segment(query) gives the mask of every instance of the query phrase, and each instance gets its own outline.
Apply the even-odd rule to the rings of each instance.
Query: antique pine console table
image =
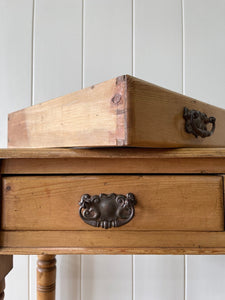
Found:
[[[0,149],[1,165],[1,221],[0,244],[0,299],[4,299],[4,278],[12,267],[12,254],[39,254],[37,272],[37,292],[39,300],[44,299],[53,300],[55,296],[55,254],[62,254],[225,254],[224,205],[225,148],[142,149],[128,148],[104,148],[100,149]]]
[[[224,206],[225,143],[224,127],[225,110],[174,92],[128,75],[123,75],[91,87],[8,114],[8,149],[0,150],[1,170],[1,186],[0,271],[0,300],[4,295],[4,277],[12,267],[12,254],[37,254],[37,290],[38,300],[55,300],[56,254],[185,254],[206,254],[225,253]]]

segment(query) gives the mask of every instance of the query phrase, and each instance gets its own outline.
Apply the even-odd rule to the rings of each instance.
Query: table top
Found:
[[[174,148],[168,149],[158,148],[122,148],[4,148],[0,149],[0,158],[6,159],[11,158],[119,158],[117,157],[126,158],[126,157],[133,158],[195,158],[225,158],[225,148]]]

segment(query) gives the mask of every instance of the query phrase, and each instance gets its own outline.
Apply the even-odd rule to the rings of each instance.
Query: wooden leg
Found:
[[[2,279],[0,282],[0,300],[3,300],[4,299],[4,295],[5,283],[5,279]]]
[[[55,255],[40,255],[39,257],[38,255],[37,268],[37,300],[55,300],[55,292],[56,272],[56,262]]]
[[[0,300],[2,300],[4,299],[5,281],[5,277],[9,272],[12,269],[13,265],[13,256],[11,255],[0,255]]]

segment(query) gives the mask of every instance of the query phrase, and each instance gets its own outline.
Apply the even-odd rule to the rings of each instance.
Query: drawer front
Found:
[[[122,176],[112,175],[103,175],[93,176],[33,176],[3,177],[2,218],[1,224],[3,230],[106,230],[86,224],[79,215],[79,205],[82,195],[87,194],[92,195],[98,195],[102,193],[109,194],[113,193],[125,195],[128,193],[133,193],[137,202],[135,206],[135,214],[133,218],[129,223],[117,228],[112,228],[108,230],[167,230],[224,231],[223,186],[222,177],[218,176],[188,176],[184,175],[180,176],[176,175],[170,176],[163,175],[155,176],[138,176],[126,175]]]

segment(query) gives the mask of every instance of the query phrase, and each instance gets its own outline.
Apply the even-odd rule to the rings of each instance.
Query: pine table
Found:
[[[17,254],[38,254],[37,279],[37,300],[55,300],[56,254],[225,254],[224,205],[225,148],[191,148],[169,149],[123,148],[80,149],[34,149],[0,149],[1,167],[1,220],[0,243],[0,299],[4,298],[5,277],[12,267],[12,255]]]

